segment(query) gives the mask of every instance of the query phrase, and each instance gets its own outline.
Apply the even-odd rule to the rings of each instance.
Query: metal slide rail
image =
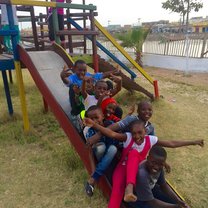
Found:
[[[123,48],[113,37],[103,26],[102,28],[102,26],[95,18],[95,24],[96,26],[109,41],[121,52],[121,54],[125,56],[128,60],[142,75],[152,84],[153,84],[153,80],[150,75],[146,73],[144,69],[136,63],[133,59]]]

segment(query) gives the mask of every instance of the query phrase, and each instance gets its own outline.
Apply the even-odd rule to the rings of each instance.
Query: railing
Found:
[[[208,34],[204,33],[206,34],[172,34],[173,35],[167,34],[149,34],[143,46],[143,52],[170,56],[176,56],[200,58],[208,58]]]

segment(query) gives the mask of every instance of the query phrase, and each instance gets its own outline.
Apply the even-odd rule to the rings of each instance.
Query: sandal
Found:
[[[86,182],[85,187],[86,194],[90,197],[93,196],[94,186],[90,184],[88,183],[90,182]]]

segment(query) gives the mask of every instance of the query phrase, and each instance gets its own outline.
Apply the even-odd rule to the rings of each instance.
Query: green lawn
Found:
[[[83,185],[88,176],[78,156],[70,145],[67,138],[54,117],[51,113],[45,114],[43,111],[42,98],[27,71],[24,71],[24,78],[31,129],[30,133],[24,135],[18,92],[16,84],[11,85],[11,92],[15,113],[13,117],[8,116],[2,80],[0,82],[0,207],[5,208],[15,208],[19,207],[23,208],[66,207],[74,208],[80,207],[95,208],[106,207],[107,201],[97,189],[92,199],[85,196]],[[155,76],[159,81],[160,92],[164,98],[153,103],[154,113],[152,120],[156,129],[156,133],[160,139],[196,139],[203,138],[207,141],[208,130],[207,126],[208,122],[208,88],[207,84],[200,85],[184,81],[182,73],[175,81],[172,75],[169,77],[164,77],[152,70],[148,71]],[[172,168],[172,173],[167,176],[181,194],[193,208],[206,208],[208,204],[208,161],[207,163],[208,151],[206,143],[204,148],[196,147],[189,147],[173,150],[168,150],[168,162]],[[116,98],[126,110],[129,105],[144,98],[138,92],[131,96],[128,92],[124,91]],[[151,88],[147,82],[138,78],[138,82],[150,89]],[[193,76],[188,76],[187,80],[193,79]]]

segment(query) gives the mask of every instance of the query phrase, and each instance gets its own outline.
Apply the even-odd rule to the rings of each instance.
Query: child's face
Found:
[[[96,123],[103,126],[103,122],[104,116],[102,112],[102,110],[98,109],[94,110],[93,110],[88,113],[88,117],[94,121]]]
[[[87,65],[83,63],[84,64],[79,64],[79,62],[75,68],[75,72],[79,78],[79,79],[83,80],[84,77],[87,71]]]
[[[98,98],[103,95],[103,94],[107,92],[107,84],[104,82],[98,82],[95,87],[95,95],[96,99],[100,99]]]
[[[141,145],[143,143],[146,132],[144,126],[141,124],[136,124],[132,126],[131,130],[132,138],[133,138],[135,143],[139,145]]]
[[[165,164],[166,158],[162,157],[156,157],[153,155],[149,155],[147,158],[147,166],[146,166],[148,171],[149,171],[150,174],[156,174],[162,170],[164,168]]]
[[[146,122],[147,121],[151,118],[153,111],[152,112],[152,107],[150,103],[146,102],[147,103],[143,103],[141,107],[140,105],[140,109],[139,107],[137,113],[138,111],[138,114],[139,118]]]
[[[110,115],[115,113],[115,110],[117,106],[118,105],[114,103],[110,103],[106,106],[105,110],[104,115],[105,113],[105,117],[109,117]]]
[[[93,93],[91,92],[94,92],[94,85],[93,80],[89,79],[91,80],[87,80],[86,85],[86,91],[90,93],[87,94]]]

